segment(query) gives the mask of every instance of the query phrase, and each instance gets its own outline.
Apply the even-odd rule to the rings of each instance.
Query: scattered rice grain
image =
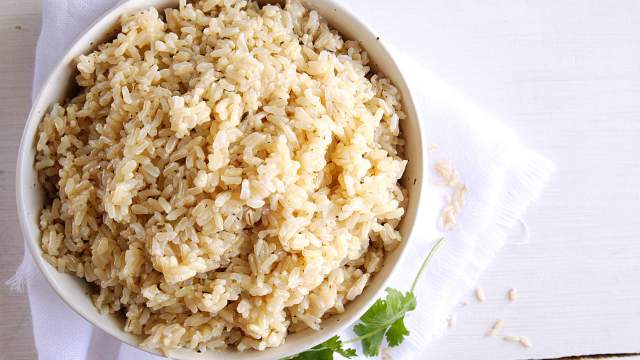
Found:
[[[380,357],[381,360],[392,360],[392,358],[390,354],[389,353],[389,348],[385,347],[384,346],[381,350]]]
[[[441,159],[434,164],[433,169],[440,179],[434,182],[434,184],[442,186],[449,186],[452,190],[452,194],[450,198],[446,200],[446,203],[440,215],[439,224],[444,231],[449,231],[455,229],[457,215],[461,212],[465,202],[465,198],[468,191],[467,185],[460,183],[458,173],[448,160],[444,159]]]
[[[448,319],[448,327],[450,328],[454,328],[457,324],[457,319],[455,314],[451,314]]]
[[[527,337],[523,336],[521,336],[519,340],[520,343],[523,347],[528,348],[532,347],[532,345],[530,341]]]
[[[506,335],[508,336],[504,336],[503,339],[504,341],[513,342],[520,342],[521,337],[520,336]]]
[[[434,170],[441,180],[441,185],[445,185],[453,188],[457,186],[459,181],[459,175],[457,171],[449,161],[445,159],[441,159],[436,162],[433,167]]]
[[[493,336],[503,327],[504,323],[505,322],[501,319],[497,319],[488,331],[485,333],[485,336]]]

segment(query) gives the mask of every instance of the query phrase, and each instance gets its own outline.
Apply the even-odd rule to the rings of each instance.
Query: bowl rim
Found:
[[[40,272],[57,295],[65,304],[86,321],[118,340],[135,348],[155,355],[168,356],[155,349],[147,349],[140,346],[139,342],[134,342],[122,329],[116,333],[104,327],[101,322],[95,321],[74,301],[72,296],[66,294],[48,267],[51,267],[41,255],[40,238],[31,236],[32,225],[28,220],[27,206],[21,184],[25,181],[23,171],[25,162],[33,163],[34,159],[26,157],[28,147],[34,147],[37,127],[40,123],[43,115],[39,115],[37,110],[42,108],[46,112],[53,104],[43,104],[45,96],[56,85],[55,78],[76,57],[75,53],[84,48],[91,39],[99,37],[95,28],[108,23],[117,24],[119,17],[126,12],[152,7],[161,8],[161,3],[177,6],[179,0],[149,0],[140,2],[127,0],[108,9],[76,36],[52,69],[38,91],[38,94],[33,101],[21,136],[16,166],[16,198],[19,223],[29,253]],[[424,149],[424,134],[419,120],[420,106],[413,98],[411,88],[395,57],[383,40],[378,37],[378,43],[381,51],[386,54],[390,65],[399,75],[392,81],[396,87],[406,89],[402,94],[405,113],[409,113],[408,106],[415,115],[415,126],[418,132],[417,136],[420,161],[420,173],[419,186],[412,190],[411,196],[417,196],[413,220],[408,226],[403,241],[407,243],[412,240],[413,229],[421,211],[420,200],[424,187],[424,172],[427,155]],[[359,308],[354,309],[349,316],[345,316],[345,321],[336,326],[335,334],[318,332],[316,336],[311,336],[307,346],[299,349],[294,349],[278,356],[283,357],[293,355],[325,341],[337,333],[342,331],[356,322],[381,294],[390,278],[397,272],[407,252],[407,244],[394,250],[400,252],[392,268],[369,299]],[[313,3],[327,3],[334,11],[346,15],[353,23],[353,27],[375,36],[376,32],[365,22],[353,12],[335,0],[299,0],[308,8],[314,8]],[[223,358],[228,352],[217,350],[211,350],[201,353],[186,349],[171,352],[171,358],[182,359],[216,359],[202,356],[213,352]],[[266,352],[246,351],[246,358],[256,359],[265,357],[260,355]],[[321,16],[331,23],[331,18],[325,14]],[[272,349],[285,347],[286,343]],[[185,350],[192,355],[186,357]],[[28,130],[35,127],[33,134]],[[275,2],[266,0],[257,2]],[[374,64],[376,59],[370,59]],[[40,229],[35,230],[40,235]]]

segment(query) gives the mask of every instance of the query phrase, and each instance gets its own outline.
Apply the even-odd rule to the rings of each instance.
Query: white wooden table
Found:
[[[415,57],[489,111],[504,119],[521,134],[526,142],[556,162],[559,170],[542,197],[525,216],[531,232],[530,244],[508,246],[480,280],[488,299],[481,305],[472,300],[471,305],[457,312],[457,326],[428,348],[430,359],[504,359],[549,358],[573,355],[629,353],[640,352],[640,152],[640,2],[633,0],[604,1],[598,0],[489,0],[481,2],[470,0],[376,0],[344,1],[384,37]],[[0,20],[0,121],[0,160],[0,278],[6,280],[20,260],[22,249],[15,209],[14,170],[18,141],[29,105],[33,52],[40,22],[39,0],[4,0]],[[25,296],[11,294],[4,288],[0,289],[0,359],[35,359]],[[492,321],[498,318],[506,320],[505,333],[526,334],[535,345],[529,349],[482,336]],[[504,297],[510,287],[518,287],[521,299],[510,305]]]

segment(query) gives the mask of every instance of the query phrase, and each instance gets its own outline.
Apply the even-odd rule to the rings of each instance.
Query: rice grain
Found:
[[[523,347],[528,348],[532,347],[532,345],[530,341],[527,337],[521,336],[519,340],[520,343]]]
[[[288,334],[309,328],[318,330],[324,318],[341,312],[366,289],[372,275],[382,267],[385,255],[403,240],[398,229],[409,195],[400,182],[407,164],[401,130],[404,117],[398,91],[387,78],[371,70],[368,55],[357,42],[344,39],[314,12],[291,0],[284,5],[259,5],[254,1],[228,0],[224,1],[198,0],[160,11],[153,8],[121,16],[118,36],[77,59],[77,95],[61,104],[54,105],[40,123],[37,136],[35,167],[47,200],[40,216],[43,255],[57,270],[72,273],[92,284],[91,298],[100,312],[124,314],[126,331],[143,338],[142,346],[167,352],[180,347],[203,351],[212,348],[263,349],[283,344]]]
[[[521,337],[519,336],[508,335],[503,337],[503,340],[509,342],[520,342]]]
[[[448,319],[448,327],[450,328],[454,328],[457,324],[457,319],[455,314],[451,314]]]
[[[496,320],[489,330],[485,333],[485,336],[490,337],[488,336],[493,336],[503,327],[504,323],[505,322],[501,319],[497,319],[499,320]]]

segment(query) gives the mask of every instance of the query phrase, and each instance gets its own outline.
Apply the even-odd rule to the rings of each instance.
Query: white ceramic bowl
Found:
[[[374,276],[362,294],[354,301],[347,305],[344,313],[324,319],[321,331],[309,330],[289,335],[282,346],[260,352],[214,351],[199,353],[189,350],[178,350],[171,354],[174,359],[232,359],[277,359],[303,351],[329,338],[356,321],[380,294],[386,281],[398,266],[405,251],[417,215],[422,186],[424,162],[423,142],[417,116],[417,112],[407,85],[395,61],[384,45],[384,40],[360,21],[357,17],[332,0],[301,0],[307,7],[315,10],[346,38],[358,40],[370,55],[376,69],[392,80],[401,93],[404,110],[408,117],[400,123],[406,142],[406,157],[409,161],[403,181],[409,192],[408,208],[399,229],[404,240],[398,248],[386,256],[382,270]],[[44,197],[37,180],[37,174],[34,167],[35,151],[35,137],[38,124],[53,104],[65,99],[73,89],[75,69],[74,60],[77,56],[90,52],[96,45],[108,40],[112,37],[121,14],[151,7],[161,8],[177,7],[178,0],[138,0],[125,2],[109,11],[96,21],[72,46],[50,75],[32,108],[22,136],[17,164],[17,202],[21,228],[35,262],[46,279],[64,302],[88,321],[120,340],[136,347],[142,339],[123,331],[123,320],[114,316],[99,314],[86,294],[86,283],[81,279],[59,272],[43,259],[40,244],[40,234],[38,220]]]

